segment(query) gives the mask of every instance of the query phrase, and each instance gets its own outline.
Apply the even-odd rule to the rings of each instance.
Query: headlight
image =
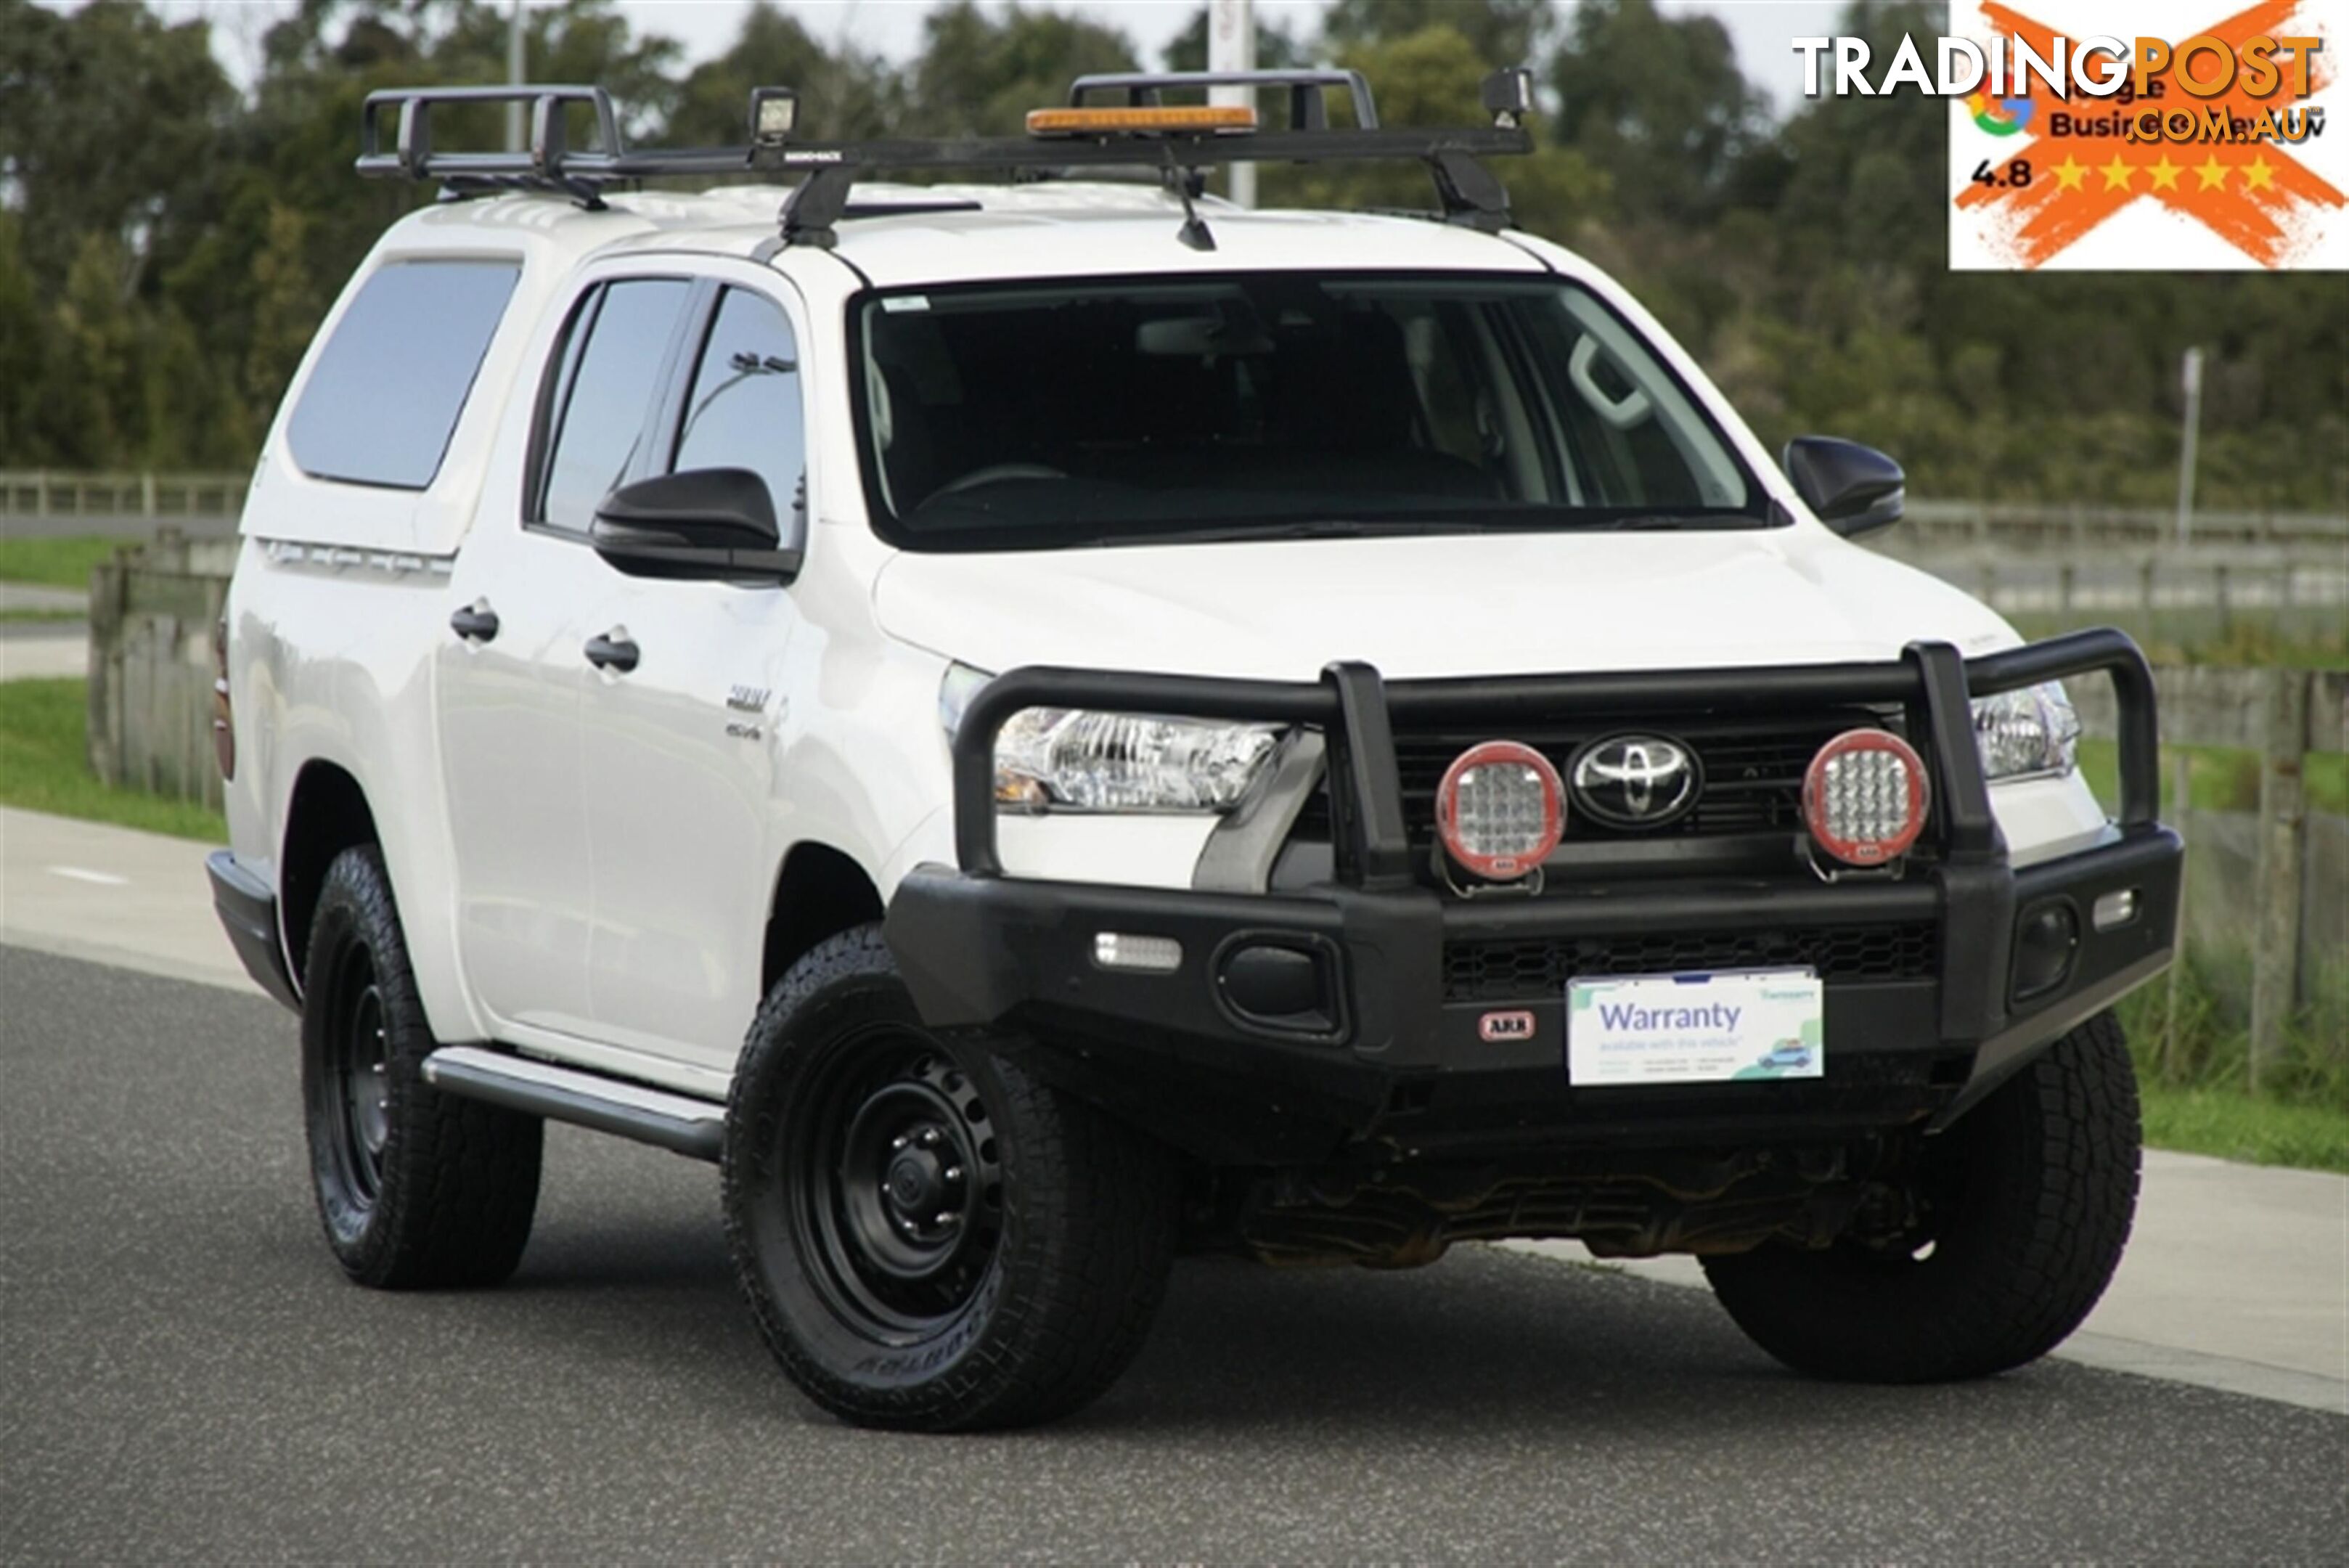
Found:
[[[1986,775],[1992,781],[2037,775],[2067,774],[2074,770],[2080,722],[2060,681],[2047,683],[1975,700],[1971,705],[1973,729]]]
[[[1032,708],[1013,715],[997,734],[994,792],[999,805],[1090,812],[1218,812],[1231,809],[1243,798],[1279,742],[1280,725],[1229,723],[1152,715]],[[970,701],[991,677],[958,663],[948,668],[940,690],[940,717],[951,739]]]

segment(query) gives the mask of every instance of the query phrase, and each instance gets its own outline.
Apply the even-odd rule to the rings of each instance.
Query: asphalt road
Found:
[[[667,1155],[554,1128],[538,1231],[518,1278],[492,1293],[388,1296],[347,1286],[318,1240],[304,1173],[292,1022],[265,1000],[0,948],[0,1561],[786,1557],[802,1560],[1929,1560],[2334,1561],[2349,1531],[2349,1419],[2055,1362],[1978,1386],[1899,1390],[1825,1386],[1790,1377],[1748,1346],[1702,1293],[1477,1247],[1420,1272],[1274,1272],[1216,1261],[1185,1262],[1143,1359],[1100,1406],[1060,1428],[1010,1436],[932,1439],[854,1432],[803,1405],[770,1365],[736,1299],[718,1228],[714,1172]]]

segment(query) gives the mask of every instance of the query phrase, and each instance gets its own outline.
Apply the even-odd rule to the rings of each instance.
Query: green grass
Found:
[[[2253,1163],[2349,1173],[2349,1107],[2280,1102],[2229,1089],[2178,1087],[2141,1081],[2146,1142],[2152,1147]]]
[[[0,624],[36,622],[50,622],[66,623],[78,622],[87,618],[87,611],[80,607],[60,607],[53,608],[16,607],[0,609]]]
[[[69,588],[86,588],[92,567],[111,558],[115,551],[131,540],[104,536],[21,537],[0,535],[0,580]]]
[[[2131,992],[2116,1010],[2127,1034],[2144,1098],[2147,1143],[2158,1147],[2259,1163],[2349,1171],[2349,992],[2339,971],[2319,976],[2315,1003],[2287,1025],[2279,1059],[2263,1070],[2258,1092],[2250,1088],[2248,1029],[2241,999],[2248,986],[2248,953],[2194,951],[2176,973],[2176,1029],[2169,1027],[2173,988],[2166,975]]]
[[[0,804],[211,842],[226,842],[224,817],[199,804],[171,800],[140,791],[107,786],[89,774],[85,760],[86,681],[77,679],[0,681]]]

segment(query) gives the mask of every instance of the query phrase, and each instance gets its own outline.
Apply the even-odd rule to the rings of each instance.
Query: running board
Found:
[[[425,1081],[442,1092],[595,1129],[711,1162],[720,1158],[726,1106],[568,1067],[471,1046],[446,1046],[430,1053],[422,1065]]]

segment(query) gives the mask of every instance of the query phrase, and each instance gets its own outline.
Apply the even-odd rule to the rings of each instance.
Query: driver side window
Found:
[[[552,432],[533,520],[571,534],[585,535],[599,502],[635,471],[651,415],[651,402],[692,286],[681,279],[624,279],[603,286],[581,303],[568,329],[546,418]]]
[[[803,502],[804,457],[801,389],[795,342],[788,319],[773,302],[740,288],[723,291],[695,368],[690,389],[681,410],[670,469],[678,472],[715,468],[746,468],[765,479],[780,519]]]

